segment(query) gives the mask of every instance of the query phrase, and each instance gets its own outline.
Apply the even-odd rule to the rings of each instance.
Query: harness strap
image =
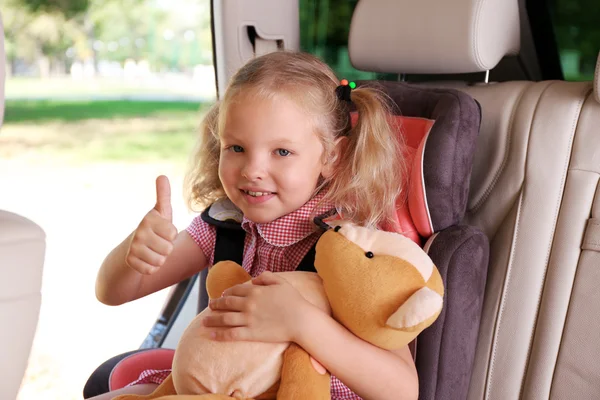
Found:
[[[232,229],[223,227],[217,227],[217,232],[214,259],[213,265],[220,261],[232,260],[242,266],[243,260],[243,254],[246,232],[243,230]],[[314,265],[316,250],[316,244],[310,248],[310,249],[301,261],[296,269],[298,271],[316,272]]]
[[[246,233],[244,230],[231,229],[224,227],[217,227],[216,232],[216,240],[213,265],[221,261],[231,260],[242,266],[243,260],[243,256],[244,244]]]
[[[296,269],[298,271],[317,272],[314,265],[316,252],[316,243],[315,243],[301,261]]]
[[[213,218],[209,213],[210,207],[201,214],[201,218],[206,222],[216,227],[216,240],[213,264],[222,261],[233,261],[241,265],[243,264],[243,255],[246,233],[239,222],[229,219],[224,221]],[[199,285],[199,296],[198,313],[207,307],[209,299],[206,290],[206,280],[208,273],[207,267],[200,274]],[[316,242],[309,250],[295,270],[299,271],[316,272],[314,265],[316,250]],[[333,214],[333,212],[322,215],[320,218],[315,218],[315,223],[324,229],[328,229],[327,223],[322,222],[324,218]]]

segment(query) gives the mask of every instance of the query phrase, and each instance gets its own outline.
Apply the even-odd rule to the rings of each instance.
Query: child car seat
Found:
[[[417,240],[422,239],[428,252],[440,270],[446,286],[444,309],[437,322],[419,336],[416,357],[419,370],[437,372],[438,365],[445,365],[447,359],[460,360],[444,382],[438,383],[441,388],[448,382],[461,381],[460,385],[466,389],[472,365],[487,271],[488,253],[488,241],[484,234],[474,227],[460,224],[465,212],[468,196],[472,161],[480,123],[480,107],[470,96],[455,90],[420,88],[398,82],[357,82],[377,86],[388,94],[395,103],[400,125],[399,134],[403,135],[412,157],[408,207],[409,225],[404,225],[409,236],[413,236],[410,226],[417,232]],[[122,374],[135,376],[131,368],[137,369],[137,374],[149,366],[148,355],[154,350],[140,349],[144,361],[136,368],[132,359],[138,356],[136,352],[114,357],[99,367],[88,380],[84,392],[85,398],[119,388],[114,384]],[[162,315],[152,332],[159,332],[151,346],[161,347],[161,340],[177,315],[171,311],[179,309],[194,280],[180,284],[180,297],[171,299],[172,303],[165,307],[169,315]],[[206,307],[208,299],[205,289],[206,270],[200,274],[200,288],[198,312]],[[425,130],[423,124],[415,124],[410,118],[430,122]],[[461,398],[460,388],[455,388],[456,399]]]

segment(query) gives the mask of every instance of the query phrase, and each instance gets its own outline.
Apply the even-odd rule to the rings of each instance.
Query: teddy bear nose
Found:
[[[373,258],[374,256],[373,252],[369,251],[365,253],[365,256],[368,258]]]

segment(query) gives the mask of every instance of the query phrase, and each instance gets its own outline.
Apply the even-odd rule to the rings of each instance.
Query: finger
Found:
[[[246,297],[250,295],[255,289],[252,285],[248,284],[239,284],[227,289],[224,291],[222,296],[231,296]]]
[[[146,246],[136,246],[130,250],[129,258],[136,258],[143,262],[148,264],[154,267],[159,267],[163,265],[166,259],[166,256],[157,253],[148,247]]]
[[[269,285],[277,284],[281,283],[283,278],[269,271],[265,271],[257,277],[252,280],[252,283],[256,285],[266,286]]]
[[[174,246],[171,241],[165,239],[157,234],[154,234],[150,236],[146,245],[149,249],[158,254],[167,257],[172,251]]]
[[[236,296],[226,296],[219,298],[209,300],[209,306],[212,310],[231,311],[242,311],[245,309],[245,305],[246,301],[245,298]]]
[[[211,339],[218,341],[246,341],[250,340],[250,332],[248,328],[244,327],[236,327],[228,329],[222,329],[211,332]]]
[[[160,223],[153,226],[153,231],[159,236],[165,239],[170,242],[174,241],[178,234],[177,229],[172,223],[166,223],[165,221],[161,221],[164,223]]]
[[[156,178],[156,195],[157,199],[155,209],[160,213],[162,217],[172,222],[171,192],[170,184],[167,177],[163,175]]]
[[[204,326],[211,327],[237,327],[246,325],[246,318],[243,313],[237,312],[226,312],[210,315],[204,318],[203,321]]]
[[[129,266],[129,267],[142,274],[146,275],[150,275],[157,271],[160,268],[151,265],[133,256],[130,260],[129,257],[126,261]]]

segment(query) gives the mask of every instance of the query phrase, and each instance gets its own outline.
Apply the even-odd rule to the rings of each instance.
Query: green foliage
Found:
[[[2,9],[6,42],[7,57],[10,65],[18,60],[47,71],[57,65],[66,70],[75,61],[90,62],[97,66],[100,61],[119,62],[122,67],[126,60],[147,61],[153,71],[173,69],[184,70],[199,64],[212,64],[212,59],[209,0],[4,0]]]
[[[336,73],[340,78],[355,79],[396,79],[396,74],[382,74],[357,70],[350,63],[348,52],[348,38],[350,24],[353,12],[358,0],[299,0],[300,7],[301,49],[313,53],[325,61]]]
[[[88,8],[89,4],[89,0],[20,0],[24,6],[28,8],[32,12],[36,13],[38,12],[53,13],[57,12],[63,14],[67,17],[71,17],[85,12]]]
[[[12,1],[3,9],[4,29],[7,58],[10,63],[16,59],[20,59],[32,63],[39,59],[41,55],[58,59],[64,59],[66,50],[71,46],[73,42],[85,40],[85,36],[81,31],[74,20],[68,19],[62,12],[32,12]]]
[[[570,57],[575,64],[572,71],[566,70],[565,74],[567,78],[576,79],[585,79],[592,76],[600,48],[600,7],[598,0],[551,0],[549,5],[556,37],[563,61],[563,66]]]

